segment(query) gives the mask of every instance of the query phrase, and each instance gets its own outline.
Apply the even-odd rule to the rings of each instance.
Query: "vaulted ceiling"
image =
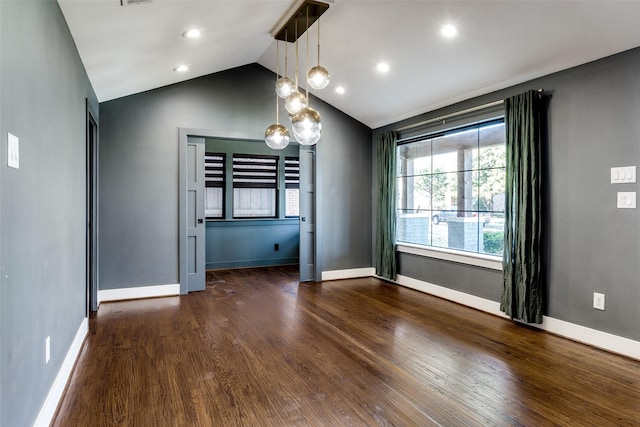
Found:
[[[640,1],[531,1],[325,0],[331,7],[320,19],[321,64],[331,71],[331,84],[321,91],[311,90],[315,95],[370,127],[374,128],[554,72],[640,46],[638,23]],[[279,22],[297,7],[299,0],[157,0],[122,7],[121,0],[58,0],[98,98],[102,102],[197,77],[256,62],[276,72],[276,44],[272,35]],[[309,67],[316,65],[317,28],[313,26],[309,32]],[[306,75],[306,34],[299,41],[300,71]],[[446,38],[441,35],[441,27],[449,22],[460,30],[456,38]],[[293,44],[288,44],[289,76],[294,76],[295,58]],[[190,28],[198,28],[202,35],[197,39],[187,39],[181,35]],[[375,65],[382,60],[391,68],[386,74],[378,72]],[[283,75],[284,45],[280,42],[280,70]],[[178,73],[173,69],[182,64],[190,66],[188,72]],[[334,90],[339,84],[346,90],[342,96]]]

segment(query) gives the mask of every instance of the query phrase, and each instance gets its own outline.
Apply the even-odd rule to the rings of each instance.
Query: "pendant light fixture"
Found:
[[[295,114],[292,118],[292,127],[293,133],[297,141],[302,145],[313,145],[320,140],[322,125],[320,114],[314,109],[310,107],[306,107]]]
[[[320,65],[320,22],[318,19],[317,24],[317,33],[318,37],[317,42],[317,65],[309,70],[307,77],[308,84],[314,89],[320,90],[325,88],[329,84],[330,80],[330,75],[327,69]]]
[[[296,87],[294,82],[288,76],[288,34],[289,33],[285,32],[285,69],[284,76],[280,78],[276,81],[276,86],[275,88],[276,92],[280,98],[287,98],[290,94],[294,92]],[[275,41],[278,43],[278,40]]]
[[[295,74],[295,91],[288,95],[285,101],[285,107],[292,116],[307,106],[307,98],[303,94],[299,92],[299,83],[298,79],[299,71],[298,46],[297,21],[296,19],[295,26],[295,37],[296,35],[295,50],[296,63]]]
[[[330,7],[324,0],[303,0],[301,5],[282,24],[279,29],[273,33],[275,39],[285,41],[287,47],[289,42],[295,42],[295,74],[294,81],[288,78],[288,54],[285,50],[285,76],[280,78],[278,70],[276,77],[276,123],[268,127],[265,133],[265,141],[270,148],[279,149],[286,147],[290,140],[288,130],[278,122],[278,97],[285,98],[285,108],[289,112],[292,123],[292,130],[297,142],[302,145],[313,145],[321,139],[322,122],[319,112],[309,106],[309,87],[320,90],[329,84],[329,73],[324,67],[320,66],[320,30],[318,24],[318,45],[317,66],[313,67],[307,74],[306,95],[300,92],[299,83],[299,62],[298,41],[300,36],[307,32],[306,46],[307,64],[309,63],[309,27]],[[293,40],[289,40],[289,34],[294,34]],[[278,44],[276,48],[278,56]]]
[[[276,123],[269,126],[265,132],[265,142],[271,149],[283,149],[289,145],[290,139],[289,132],[286,127],[279,123],[279,96],[276,94]],[[278,78],[279,74],[279,41],[275,40],[277,44],[276,49],[277,55],[276,76],[278,82]]]
[[[308,106],[295,113],[292,117],[292,130],[297,141],[302,145],[314,145],[320,139],[322,126],[321,117],[319,113],[314,109]],[[307,64],[308,62],[308,57],[309,35],[307,31]],[[308,100],[309,84],[307,82],[306,90]],[[307,29],[308,27],[308,9],[307,11]]]

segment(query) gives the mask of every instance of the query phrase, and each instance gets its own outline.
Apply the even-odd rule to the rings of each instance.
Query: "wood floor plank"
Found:
[[[462,306],[372,278],[299,284],[294,266],[208,272],[206,290],[184,296],[102,304],[97,315],[90,320],[90,331],[53,424],[59,426],[420,426],[561,426],[590,425],[607,426],[640,425],[640,362],[614,355]]]

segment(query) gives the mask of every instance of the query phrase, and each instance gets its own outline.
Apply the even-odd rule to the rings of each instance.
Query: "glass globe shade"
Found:
[[[330,80],[330,75],[327,69],[319,65],[310,69],[307,76],[307,80],[310,87],[314,89],[323,89],[329,84]]]
[[[314,137],[308,138],[300,138],[296,137],[296,139],[300,145],[306,146],[310,146],[315,144],[320,140],[321,136],[321,132]]]
[[[320,136],[322,125],[320,114],[315,110],[309,107],[306,107],[292,116],[292,129],[297,141],[303,145],[313,145],[318,141]]]
[[[286,98],[295,91],[295,84],[290,78],[286,77],[282,77],[276,81],[275,91],[280,98]]]
[[[275,149],[283,149],[288,146],[290,140],[290,136],[288,131],[286,127],[280,124],[272,124],[266,129],[265,134],[265,142],[270,148]]]
[[[307,106],[307,100],[305,96],[301,93],[299,91],[295,91],[288,96],[285,101],[285,107],[287,111],[291,114],[295,114]]]

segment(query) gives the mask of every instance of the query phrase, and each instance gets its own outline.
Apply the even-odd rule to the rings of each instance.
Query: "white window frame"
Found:
[[[503,256],[500,256],[454,249],[432,246],[423,245],[402,241],[396,243],[395,248],[396,252],[410,254],[424,257],[470,265],[499,271],[503,271]],[[443,129],[439,125],[439,129],[428,132],[421,133],[420,137],[424,139],[430,138],[430,134],[445,130],[455,131],[456,128],[463,127],[458,125]],[[465,126],[477,123],[479,124],[504,117],[502,114],[492,116],[488,121],[487,117],[472,121],[468,121]],[[411,135],[405,139],[416,139],[416,135]],[[400,142],[404,139],[401,134]]]

